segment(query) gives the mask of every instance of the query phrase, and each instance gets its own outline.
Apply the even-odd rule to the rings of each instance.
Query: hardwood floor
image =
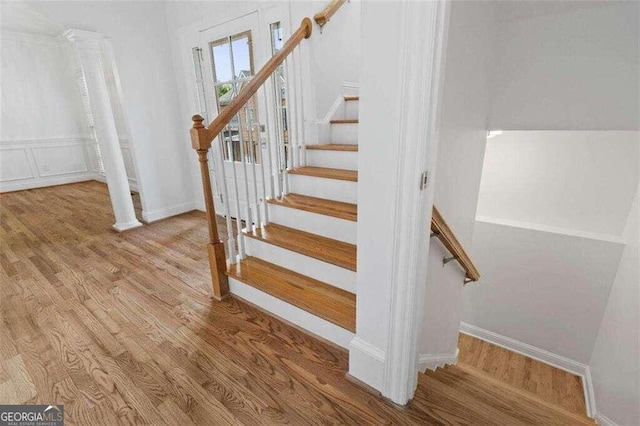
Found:
[[[458,340],[459,356],[458,363],[475,369],[514,388],[530,394],[544,401],[561,407],[570,412],[582,415],[586,414],[586,409],[581,378],[565,371],[553,367],[525,356],[461,333]]]
[[[446,384],[436,386],[429,380],[446,381],[420,374],[416,398],[406,407],[397,407],[346,380],[348,352],[309,336],[260,310],[232,298],[220,303],[211,300],[210,277],[205,247],[207,239],[204,213],[191,212],[118,235],[110,229],[113,222],[106,186],[96,182],[0,194],[0,403],[64,404],[67,425],[151,424],[160,425],[277,424],[530,424],[573,424],[570,417],[543,415],[549,410],[535,401],[509,408],[496,397],[472,395],[456,388],[456,378],[448,376]]]

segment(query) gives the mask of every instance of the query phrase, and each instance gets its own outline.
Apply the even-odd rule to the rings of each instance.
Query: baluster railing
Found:
[[[208,154],[214,140],[218,141],[214,154],[219,160],[219,194],[224,210],[228,235],[227,244],[229,263],[234,264],[246,256],[245,244],[243,236],[243,220],[248,233],[268,223],[266,200],[271,197],[280,197],[288,192],[287,172],[292,168],[304,164],[304,122],[301,56],[298,52],[292,61],[292,54],[303,39],[310,37],[312,30],[312,21],[305,17],[299,26],[284,44],[253,77],[244,82],[244,87],[235,94],[237,81],[232,83],[235,97],[207,127],[203,125],[204,119],[199,115],[194,116],[191,138],[193,148],[197,151],[201,170],[209,238],[208,249],[209,261],[211,269],[214,297],[220,300],[228,294],[229,288],[226,273],[225,248],[218,231],[208,160]],[[250,117],[245,106],[253,98],[253,106],[259,107],[261,97],[266,100],[270,93],[263,86],[270,77],[275,101],[275,114],[266,114],[266,135],[275,135],[274,142],[267,136],[263,153],[262,125],[257,115]],[[346,0],[333,0],[323,11],[315,16],[317,24],[323,26]],[[236,152],[233,130],[228,124],[238,115],[238,152]],[[233,188],[229,188],[228,173],[225,169],[225,157],[229,159]],[[232,220],[235,216],[237,239],[233,237]],[[244,213],[240,201],[244,197],[246,208]],[[243,184],[238,183],[238,174],[242,174]],[[283,89],[287,97],[283,107]],[[235,162],[238,153],[241,161]],[[268,101],[263,104],[268,111]],[[279,76],[279,66],[283,75]],[[244,107],[244,114],[239,114]],[[244,128],[247,132],[245,139]]]
[[[245,124],[240,116],[238,138],[240,154],[240,165],[235,162],[235,152],[232,132],[228,125],[231,121],[272,75],[303,39],[308,38],[312,32],[312,21],[305,17],[299,27],[282,47],[238,93],[234,98],[206,128],[203,124],[204,119],[199,115],[193,117],[193,126],[190,132],[191,136],[192,146],[197,152],[201,170],[209,239],[207,248],[212,277],[214,297],[219,300],[225,297],[229,292],[226,270],[225,248],[218,231],[208,160],[208,154],[214,139],[218,138],[220,147],[226,146],[232,169],[233,191],[235,195],[235,213],[237,234],[238,258],[242,259],[246,255],[242,233],[242,220],[244,219],[248,230],[253,231],[255,226],[261,226],[264,222],[260,213],[261,204],[267,199],[266,186],[262,178],[262,200],[258,193],[258,181],[256,168],[257,152],[261,153],[260,132],[259,126],[254,136],[254,123],[249,119]],[[224,160],[221,169],[222,181],[220,195],[226,207],[226,215],[227,231],[230,236],[227,242],[229,249],[229,260],[231,264],[237,261],[231,227],[232,207],[230,203],[230,193],[224,170]],[[241,167],[244,183],[242,192],[239,187],[236,166]],[[241,191],[246,201],[246,215],[243,215],[240,203]],[[247,137],[249,144],[245,146],[245,139],[243,133],[243,123],[248,130]],[[252,169],[251,175],[253,191],[250,191],[248,167]],[[261,160],[261,167],[265,168],[265,161]],[[226,127],[228,138],[223,132]],[[223,154],[222,148],[218,153]],[[255,216],[252,212],[252,204]]]

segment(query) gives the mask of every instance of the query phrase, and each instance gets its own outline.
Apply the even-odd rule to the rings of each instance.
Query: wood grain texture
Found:
[[[254,257],[249,256],[237,264],[229,267],[228,275],[254,287],[348,330],[355,332],[355,315],[356,299],[355,295],[330,285],[294,272]]]
[[[191,212],[120,234],[110,230],[113,219],[106,185],[95,182],[77,184],[0,194],[0,404],[27,398],[29,404],[64,404],[67,425],[92,425],[148,424],[157,425],[264,424],[373,424],[428,425],[464,423],[506,425],[513,417],[509,408],[486,398],[477,403],[463,388],[448,389],[431,386],[421,374],[414,400],[406,407],[398,407],[346,380],[348,352],[315,338],[233,297],[222,302],[213,302],[206,251],[202,249],[208,241],[205,213]],[[518,406],[521,418],[532,418],[531,424],[542,424],[548,410],[547,406]],[[224,220],[217,218],[220,237],[226,240]],[[555,424],[573,424],[569,417]]]
[[[290,193],[279,199],[269,199],[268,203],[325,215],[352,221],[357,221],[357,205],[355,204],[342,202],[303,195],[301,194]]]
[[[314,19],[317,24],[321,26],[325,25],[330,19],[347,0],[331,0],[327,6],[320,12],[314,15]]]
[[[337,151],[358,152],[358,144],[317,144],[315,145],[307,145],[304,147],[308,150],[320,150]]]
[[[427,395],[426,400],[435,403],[439,400],[443,403],[443,411],[447,410],[445,401],[449,400],[458,403],[463,403],[467,410],[475,412],[472,418],[466,417],[465,412],[459,408],[454,414],[461,423],[482,424],[492,424],[496,422],[506,425],[529,425],[533,424],[554,425],[594,425],[594,421],[584,416],[579,416],[522,393],[517,392],[501,383],[489,379],[472,369],[453,365],[433,371],[428,371],[418,380],[436,396]]]
[[[434,205],[433,207],[431,225],[431,232],[436,233],[438,238],[465,271],[466,277],[472,281],[477,281],[480,279],[480,275],[476,267],[469,256],[456,237],[440,213]]]
[[[333,120],[330,120],[330,124],[356,124],[359,122],[358,119],[337,119]]]
[[[358,171],[349,170],[328,168],[305,166],[306,167],[301,167],[290,170],[288,174],[311,176],[324,178],[357,182]]]
[[[524,392],[547,403],[563,408],[569,412],[584,416],[586,412],[586,406],[581,378],[577,376],[522,355],[470,336],[460,333],[458,346],[460,350],[459,364],[476,370],[485,375],[510,386],[513,390]]]
[[[258,239],[271,244],[329,263],[354,271],[356,271],[356,245],[347,243],[291,228],[274,223],[270,223],[261,229],[257,228],[255,233],[248,231],[244,231],[244,235],[248,237]]]

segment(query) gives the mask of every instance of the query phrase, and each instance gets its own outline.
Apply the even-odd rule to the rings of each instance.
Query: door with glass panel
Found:
[[[233,118],[213,143],[211,163],[215,173],[214,191],[217,203],[221,204],[222,212],[245,222],[244,226],[259,225],[265,221],[263,188],[265,184],[263,157],[268,156],[264,149],[266,138],[266,120],[261,113],[264,108],[264,99],[258,94],[249,100]],[[259,52],[257,45],[257,16],[252,14],[202,32],[200,50],[202,86],[209,121],[213,119],[227,107],[255,75]]]

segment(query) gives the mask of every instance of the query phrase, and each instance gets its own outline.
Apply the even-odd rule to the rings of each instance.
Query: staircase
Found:
[[[356,288],[357,182],[358,96],[344,97],[343,107],[338,112],[339,117],[330,121],[331,143],[306,146],[306,165],[288,170],[288,193],[281,197],[267,200],[269,223],[252,231],[246,228],[242,231],[245,237],[247,258],[228,266],[227,273],[231,293],[247,299],[282,317],[343,346],[347,344],[355,329]]]
[[[448,407],[449,411],[440,414],[445,423],[492,424],[515,425],[519,424],[534,425],[595,425],[595,421],[583,415],[577,414],[541,399],[530,393],[509,385],[466,364],[458,362],[458,364],[439,368],[435,371],[427,371],[419,376],[419,385],[427,390],[416,395],[427,395],[428,402]],[[468,412],[468,418],[464,417]]]

